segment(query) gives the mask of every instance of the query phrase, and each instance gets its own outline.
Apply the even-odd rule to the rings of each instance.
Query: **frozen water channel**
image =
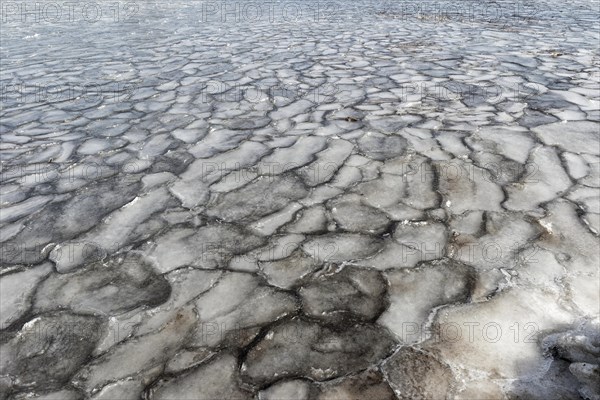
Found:
[[[188,400],[600,399],[599,267],[600,199],[600,75],[598,2],[586,1],[410,2],[376,1],[116,1],[75,3],[8,1],[2,2],[1,56],[0,345],[0,400],[44,399],[49,400]]]

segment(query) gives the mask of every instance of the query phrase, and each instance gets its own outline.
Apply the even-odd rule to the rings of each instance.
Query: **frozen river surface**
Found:
[[[1,63],[0,356],[0,399],[112,400],[147,399],[376,400],[399,399],[599,399],[600,79],[598,45],[598,3],[577,0],[513,2],[200,2],[2,2]]]

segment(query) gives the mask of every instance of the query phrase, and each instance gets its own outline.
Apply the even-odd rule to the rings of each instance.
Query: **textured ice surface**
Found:
[[[3,2],[0,56],[0,400],[135,400],[182,399],[327,400],[457,399],[598,400],[600,357],[600,113],[597,3],[588,1],[404,2],[365,0],[338,2],[205,2],[201,1],[62,3]]]
[[[395,354],[387,360],[382,369],[386,375],[391,386],[396,392],[399,399],[405,400],[419,398],[426,399],[445,398],[455,384],[454,378],[451,369],[426,352],[409,347],[406,347],[401,349]]]
[[[339,331],[315,323],[298,320],[294,320],[269,330],[266,334],[247,355],[241,368],[244,378],[257,383],[268,383],[282,377],[303,375],[317,381],[326,380],[362,370],[377,359],[387,356],[394,345],[392,338],[381,328],[374,325],[358,324]]]
[[[386,306],[384,296],[386,287],[384,278],[376,270],[350,267],[346,267],[340,271],[326,271],[301,286],[298,292],[302,301],[304,313],[314,317],[333,321],[346,320],[355,318],[361,320],[373,320]]]

